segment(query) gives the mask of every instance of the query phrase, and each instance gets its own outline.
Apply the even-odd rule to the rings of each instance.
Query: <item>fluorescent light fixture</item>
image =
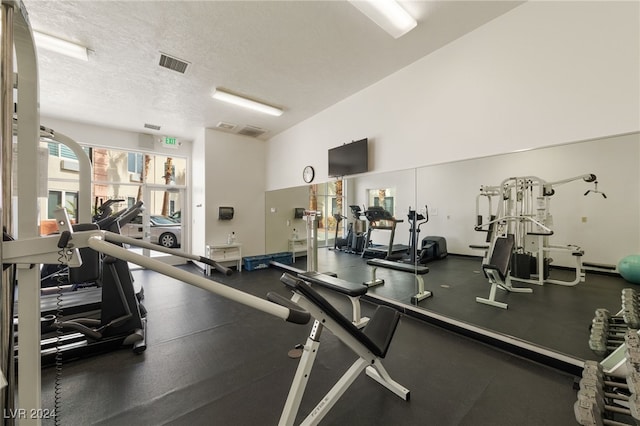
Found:
[[[33,33],[35,43],[37,47],[55,52],[74,58],[86,61],[88,61],[88,50],[86,47],[49,35],[35,31]]]
[[[212,95],[213,98],[222,101],[263,113],[275,116],[280,116],[283,114],[283,110],[263,103],[252,100],[224,91],[220,89],[216,89]]]
[[[349,0],[352,5],[361,11],[361,12],[396,39],[402,36],[417,26],[417,21],[395,0]]]

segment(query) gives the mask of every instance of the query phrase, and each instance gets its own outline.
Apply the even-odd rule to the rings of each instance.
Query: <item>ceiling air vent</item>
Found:
[[[224,130],[230,131],[234,130],[237,126],[238,125],[226,122],[222,122],[222,121],[216,125],[216,129],[217,128]]]
[[[145,128],[155,130],[160,130],[161,126],[147,123],[145,123],[144,126]]]
[[[237,133],[243,135],[254,137],[258,137],[266,133],[268,131],[267,130],[257,127],[248,125],[238,131]]]
[[[161,66],[169,69],[183,74],[186,72],[189,62],[187,62],[177,58],[169,56],[165,54],[161,53],[159,64]]]

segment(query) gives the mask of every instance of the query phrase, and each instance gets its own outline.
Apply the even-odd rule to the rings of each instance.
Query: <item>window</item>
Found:
[[[77,214],[77,192],[70,192],[54,190],[50,190],[48,194],[47,219],[55,219],[55,211],[63,206],[67,211],[67,213],[71,219],[75,219]],[[62,202],[64,198],[64,206]]]
[[[175,184],[175,165],[173,165],[169,162],[165,162],[164,164],[164,168],[165,172],[164,179],[166,184]]]
[[[47,219],[55,219],[54,211],[60,207],[62,203],[62,191],[49,191],[48,196],[48,207],[47,212],[48,210]]]
[[[136,173],[142,175],[143,169],[144,158],[143,154],[139,153],[135,153],[129,152],[128,155],[128,172],[132,173]]]
[[[368,192],[369,206],[381,206],[393,216],[395,217],[395,207],[394,202],[395,188],[387,188],[385,189],[370,189]]]
[[[68,159],[77,160],[77,157],[73,151],[65,145],[55,142],[48,142],[48,148],[50,156],[64,158]],[[90,147],[81,147],[90,158]]]

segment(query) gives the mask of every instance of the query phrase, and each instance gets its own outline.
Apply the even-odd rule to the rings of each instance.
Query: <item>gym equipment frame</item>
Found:
[[[58,224],[62,234],[6,241],[2,244],[4,264],[14,264],[31,268],[35,262],[49,263],[62,261],[70,267],[76,267],[81,265],[80,249],[86,247],[109,256],[139,265],[175,279],[211,292],[221,296],[293,323],[306,324],[310,319],[310,314],[300,308],[282,306],[175,267],[130,251],[114,243],[129,244],[165,252],[207,264],[226,274],[227,269],[208,258],[185,253],[102,230],[73,232],[64,209],[56,211]],[[27,334],[21,335],[21,346],[28,346],[32,343],[27,339],[35,339],[36,359],[40,360],[39,323],[38,331],[32,335]],[[40,409],[40,398],[29,405],[20,400],[21,408],[30,412]],[[32,389],[33,383],[20,381],[20,389]],[[40,419],[26,419],[22,422],[38,424]],[[39,280],[37,276],[34,285],[39,294]],[[40,383],[40,368],[34,373]],[[24,351],[21,350],[20,365]],[[38,309],[31,309],[39,315]]]
[[[523,275],[512,269],[508,274],[511,280],[537,285],[552,284],[572,286],[585,281],[585,274],[581,259],[584,253],[580,247],[575,245],[549,245],[549,239],[554,233],[551,227],[552,217],[549,211],[550,197],[555,194],[554,186],[580,180],[587,182],[596,182],[595,174],[586,174],[553,182],[548,182],[535,176],[511,177],[503,180],[499,186],[482,186],[479,194],[476,199],[476,215],[478,219],[475,229],[478,231],[487,232],[489,245],[486,249],[483,264],[491,258],[496,238],[502,238],[511,233],[515,239],[514,253],[527,256],[535,265],[535,270],[529,271],[528,264]],[[547,269],[551,260],[549,254],[558,253],[571,255],[575,274],[573,280],[548,279]],[[482,214],[479,201],[481,197],[487,197],[489,209],[489,222],[482,223]],[[492,211],[492,197],[499,197],[497,212]]]
[[[386,354],[400,318],[400,313],[386,306],[379,306],[363,332],[357,328],[305,282],[285,273],[280,280],[294,293],[291,300],[285,298],[276,293],[269,293],[268,298],[274,302],[294,308],[298,306],[309,312],[315,320],[309,336],[303,348],[303,353],[296,372],[279,422],[279,426],[289,426],[294,424],[320,344],[320,337],[324,328],[328,329],[339,339],[357,354],[358,358],[315,407],[300,425],[317,425],[356,379],[362,371],[405,401],[409,400],[410,392],[392,379],[381,363]]]

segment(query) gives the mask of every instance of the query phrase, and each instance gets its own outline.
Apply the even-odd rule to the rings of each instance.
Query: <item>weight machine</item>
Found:
[[[482,186],[476,200],[477,231],[486,232],[488,245],[483,258],[483,265],[490,265],[499,239],[512,238],[513,243],[506,259],[507,254],[500,254],[499,258],[506,261],[501,278],[484,270],[492,286],[489,299],[476,298],[480,302],[506,308],[506,304],[495,301],[495,291],[498,287],[506,290],[523,292],[525,289],[513,287],[510,281],[515,281],[538,285],[551,284],[573,286],[585,281],[585,274],[582,262],[583,250],[577,245],[554,245],[549,243],[549,239],[554,233],[552,229],[553,221],[550,211],[550,197],[556,193],[553,187],[579,180],[590,183],[596,181],[595,174],[586,174],[562,180],[549,182],[534,176],[512,177],[503,180],[499,186]],[[573,260],[574,278],[568,281],[549,278],[549,268],[553,259],[549,256],[554,253],[570,254]],[[483,213],[480,207],[483,197],[488,201],[488,221],[483,223]],[[493,211],[493,198],[497,198],[497,211]],[[506,245],[500,244],[501,250]],[[476,249],[481,246],[471,246]]]

